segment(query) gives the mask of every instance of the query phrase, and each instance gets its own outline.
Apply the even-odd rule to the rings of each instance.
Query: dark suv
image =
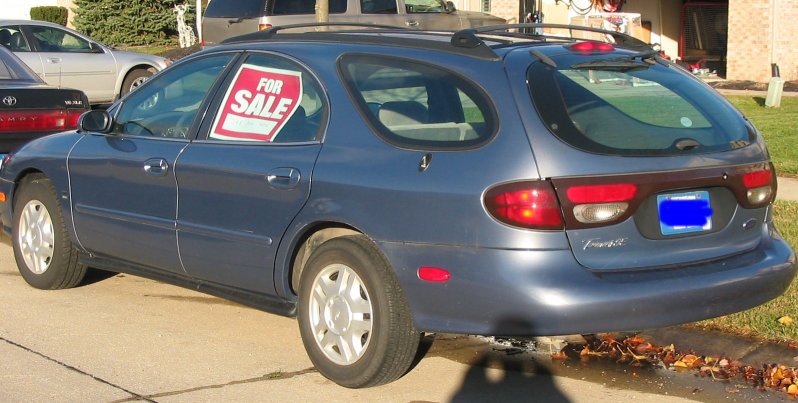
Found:
[[[775,229],[771,215],[777,180],[763,140],[754,126],[715,91],[644,44],[623,34],[569,26],[512,25],[445,33],[400,29],[289,33],[276,28],[238,38],[182,59],[112,106],[83,114],[78,130],[35,140],[11,156],[0,173],[0,208],[4,230],[11,233],[19,272],[34,288],[55,289],[79,285],[87,267],[138,274],[227,298],[277,314],[297,316],[304,344],[313,363],[324,376],[351,388],[394,381],[409,369],[417,353],[422,332],[498,335],[556,335],[644,329],[698,320],[747,309],[780,295],[796,276],[795,254]]]
[[[336,23],[367,23],[434,30],[452,30],[489,25],[504,24],[506,20],[484,13],[455,10],[453,2],[440,0],[329,0],[329,21]],[[314,22],[316,18],[315,13],[315,0],[220,0],[209,3],[203,19],[203,40],[205,46],[213,46],[228,38],[265,29],[274,26]]]

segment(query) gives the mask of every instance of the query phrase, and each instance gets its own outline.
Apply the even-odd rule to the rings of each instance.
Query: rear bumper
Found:
[[[570,250],[502,250],[384,242],[379,245],[393,265],[411,307],[417,328],[422,331],[493,335],[555,335],[638,330],[690,322],[745,310],[781,295],[796,275],[796,255],[777,232],[764,226],[763,240],[753,251],[713,262],[667,269],[606,273],[591,272],[577,264]],[[451,271],[451,280],[445,283],[431,283],[417,279],[417,267],[434,265]]]

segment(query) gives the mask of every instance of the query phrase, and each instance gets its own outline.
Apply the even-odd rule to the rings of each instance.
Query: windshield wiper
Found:
[[[627,56],[595,60],[587,62],[578,63],[571,66],[572,69],[586,69],[597,68],[627,70],[642,68],[646,68],[656,63],[656,57],[659,53],[658,51],[651,49],[641,52],[632,54]]]

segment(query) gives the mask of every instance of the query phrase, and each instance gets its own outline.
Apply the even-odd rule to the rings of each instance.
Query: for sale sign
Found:
[[[274,141],[286,123],[299,107],[303,91],[302,86],[301,73],[288,70],[269,68],[248,64],[243,64],[237,73],[226,93],[213,126],[210,138],[243,141],[260,141],[267,142]]]

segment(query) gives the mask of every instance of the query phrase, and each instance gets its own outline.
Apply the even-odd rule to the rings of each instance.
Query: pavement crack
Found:
[[[30,353],[34,354],[59,365],[67,369],[92,378],[94,380],[131,395],[131,398],[124,400],[127,401],[132,401],[141,400],[154,403],[158,403],[157,402],[139,394],[126,389],[125,388],[115,384],[95,375],[89,373],[39,352],[25,346],[12,341],[0,336],[0,340],[8,344],[16,347]]]
[[[133,397],[127,399],[117,400],[110,403],[121,403],[134,401],[142,399],[153,401],[152,399],[179,395],[199,391],[211,389],[218,389],[230,386],[267,381],[287,380],[294,377],[316,372],[318,371],[313,367],[291,372],[286,372],[280,371],[274,372],[260,376],[241,380],[237,380],[219,384],[202,386],[198,387],[175,391],[165,392],[143,396],[139,398]]]

